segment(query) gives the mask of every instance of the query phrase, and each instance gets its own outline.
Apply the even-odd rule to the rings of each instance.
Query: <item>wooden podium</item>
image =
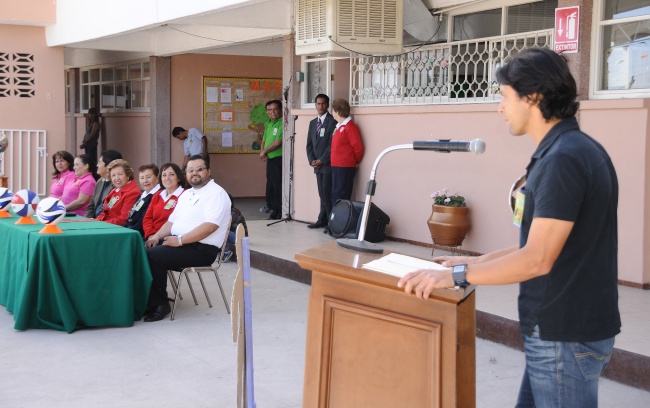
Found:
[[[364,264],[382,256],[341,248],[333,242],[295,254],[300,267],[313,271],[308,316],[303,407],[366,408],[398,407],[419,408],[450,407],[475,408],[475,295],[473,286],[461,290],[445,289],[435,290],[428,300],[419,299],[397,287],[397,277],[360,268]]]

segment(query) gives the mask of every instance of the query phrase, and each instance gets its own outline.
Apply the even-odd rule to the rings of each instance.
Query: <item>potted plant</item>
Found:
[[[445,188],[432,194],[431,196],[433,200],[432,211],[428,224],[433,242],[438,245],[454,247],[461,245],[470,227],[468,216],[468,209],[466,205],[465,198],[457,193],[450,196],[448,188]]]

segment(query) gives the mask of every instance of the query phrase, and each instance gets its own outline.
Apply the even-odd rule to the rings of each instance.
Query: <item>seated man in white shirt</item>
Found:
[[[226,191],[211,179],[209,165],[201,155],[194,155],[189,158],[186,171],[187,179],[192,188],[186,191],[180,196],[176,207],[166,223],[153,235],[146,242],[148,258],[153,278],[147,310],[143,321],[150,322],[161,320],[171,312],[167,291],[167,270],[180,270],[186,267],[211,265],[219,254],[228,230],[231,214],[231,202]]]

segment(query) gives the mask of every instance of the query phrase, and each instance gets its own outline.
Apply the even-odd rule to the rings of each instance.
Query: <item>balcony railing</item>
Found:
[[[507,57],[525,48],[538,47],[552,48],[553,29],[533,32],[426,46],[400,55],[370,57],[355,55],[351,56],[351,80],[350,105],[355,106],[437,104],[492,102],[499,99],[499,91],[495,76],[496,71]]]

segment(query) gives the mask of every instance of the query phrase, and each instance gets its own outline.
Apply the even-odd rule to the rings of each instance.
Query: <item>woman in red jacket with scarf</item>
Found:
[[[364,155],[364,148],[359,129],[351,119],[350,114],[350,106],[347,100],[339,98],[332,101],[332,114],[338,123],[331,142],[331,153],[330,157],[332,172],[332,205],[334,206],[337,200],[341,199],[346,200],[350,200],[352,194],[356,170]]]
[[[96,219],[100,221],[108,222],[116,225],[123,226],[128,218],[129,212],[137,200],[141,193],[134,179],[134,173],[128,162],[121,159],[111,161],[107,167],[111,181],[114,187],[105,198],[102,211]]]

